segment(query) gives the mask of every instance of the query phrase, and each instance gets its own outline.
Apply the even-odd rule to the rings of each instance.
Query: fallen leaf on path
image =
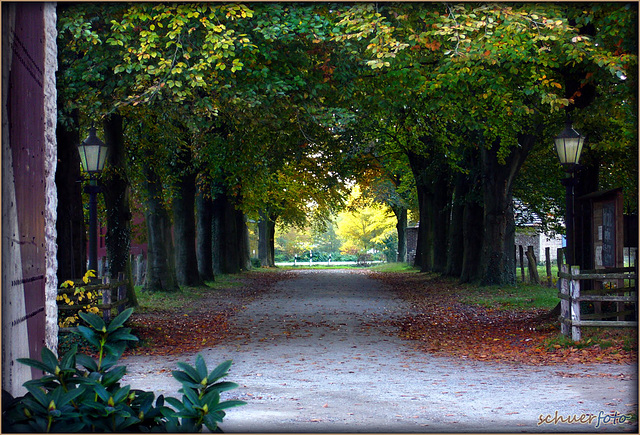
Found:
[[[127,325],[132,328],[132,333],[139,338],[140,343],[137,347],[125,350],[125,355],[166,355],[197,352],[204,348],[211,347],[234,335],[240,336],[248,331],[233,331],[228,320],[239,310],[246,308],[246,303],[261,293],[269,291],[275,283],[290,277],[288,273],[269,274],[248,272],[237,278],[243,285],[225,289],[217,289],[211,292],[210,301],[206,295],[194,306],[193,302],[185,301],[182,306],[177,306],[170,311],[134,312]]]
[[[464,304],[460,301],[468,292],[463,285],[451,279],[428,274],[374,273],[369,274],[381,281],[402,299],[411,305],[411,312],[394,320],[380,319],[378,324],[394,326],[399,337],[416,342],[420,350],[436,355],[454,356],[464,359],[521,363],[533,365],[604,363],[629,364],[637,362],[637,341],[635,337],[616,336],[613,331],[607,339],[612,345],[604,349],[596,345],[581,348],[575,347],[564,348],[557,344],[546,344],[559,335],[558,322],[545,319],[542,315],[547,314],[545,310],[490,309],[475,305]],[[629,348],[629,340],[633,348]]]

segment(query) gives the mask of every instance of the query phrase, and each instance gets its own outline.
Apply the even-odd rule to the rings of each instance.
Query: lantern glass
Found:
[[[585,138],[573,129],[571,123],[567,122],[563,131],[554,139],[559,160],[562,165],[568,167],[572,167],[578,164]]]
[[[96,136],[96,131],[94,127],[91,127],[89,135],[78,147],[82,168],[86,172],[92,174],[101,172],[104,168],[108,153],[108,146]]]

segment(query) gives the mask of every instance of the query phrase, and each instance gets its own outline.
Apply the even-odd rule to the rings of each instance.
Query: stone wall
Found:
[[[558,248],[562,248],[562,237],[558,235],[550,237],[544,234],[535,232],[531,229],[525,229],[516,232],[515,241],[516,248],[521,245],[526,253],[528,246],[533,246],[534,253],[539,264],[545,262],[545,250],[548,246],[550,249],[550,259],[552,262],[556,261]]]

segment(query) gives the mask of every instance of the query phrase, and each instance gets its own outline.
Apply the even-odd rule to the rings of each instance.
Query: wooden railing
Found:
[[[65,314],[76,312],[82,310],[86,311],[90,306],[96,306],[102,312],[102,316],[106,323],[111,320],[112,310],[117,310],[118,315],[123,311],[129,301],[126,296],[127,282],[123,273],[119,273],[117,281],[111,281],[109,277],[104,277],[101,283],[96,283],[84,284],[81,280],[75,283],[75,287],[71,288],[63,288],[58,290],[58,295],[74,295],[78,287],[83,287],[85,292],[94,292],[102,294],[100,297],[101,303],[96,305],[94,301],[79,302],[72,305],[67,305],[58,301],[58,309],[59,317],[65,317]],[[67,327],[60,327],[59,332],[68,332],[73,328]]]
[[[561,332],[575,341],[581,340],[581,327],[638,327],[638,310],[637,277],[636,268],[629,267],[612,269],[580,271],[579,266],[573,266],[569,269],[569,265],[563,264],[559,273],[560,285],[560,291],[558,295],[561,300]],[[615,302],[617,311],[608,313],[581,314],[581,302],[591,302],[596,306],[605,302]],[[581,282],[587,280],[603,284],[605,288],[597,288],[586,290],[581,290]],[[634,303],[634,310],[625,310],[624,304]],[[635,321],[625,321],[624,317],[633,313]],[[616,320],[604,320],[609,318],[616,318]]]

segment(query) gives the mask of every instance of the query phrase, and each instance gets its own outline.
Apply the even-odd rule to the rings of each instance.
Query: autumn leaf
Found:
[[[612,344],[604,349],[592,342],[587,342],[566,348],[559,344],[549,344],[559,333],[559,325],[551,325],[540,320],[544,310],[497,310],[465,304],[459,301],[466,292],[463,286],[452,280],[431,275],[383,274],[375,273],[375,277],[387,285],[401,298],[411,304],[413,312],[398,320],[385,322],[397,327],[396,332],[401,338],[415,341],[422,350],[437,355],[445,355],[484,361],[516,362],[536,365],[559,364],[616,363],[632,363],[638,360],[634,349],[628,349],[623,337],[617,336],[614,330],[606,339]]]

